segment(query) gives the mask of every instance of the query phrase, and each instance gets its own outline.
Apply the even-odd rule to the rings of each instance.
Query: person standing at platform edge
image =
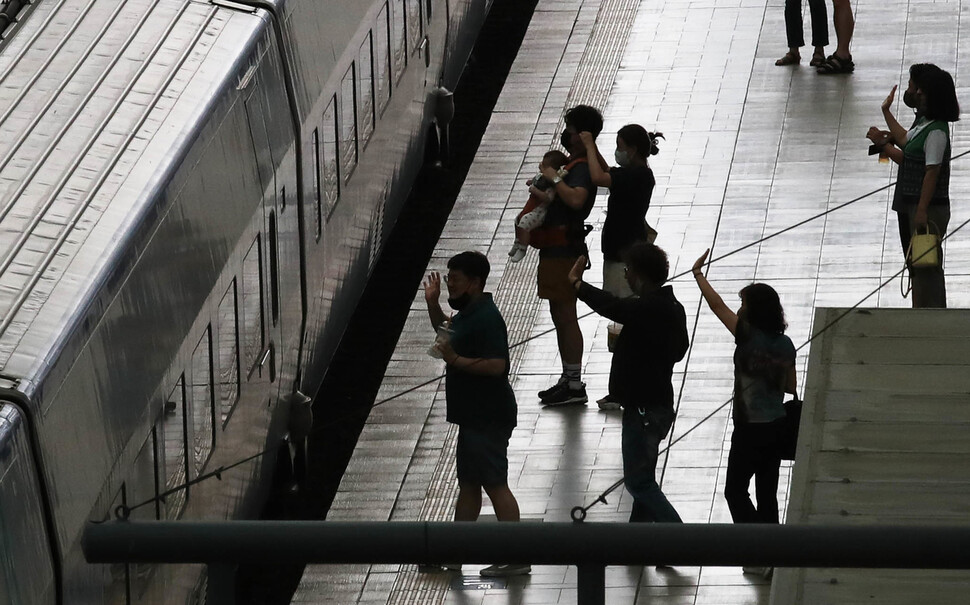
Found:
[[[576,305],[576,293],[569,283],[568,274],[576,259],[588,254],[584,240],[586,233],[584,222],[592,210],[598,189],[591,179],[584,144],[578,133],[588,130],[594,138],[602,131],[603,121],[600,112],[591,106],[577,105],[565,113],[565,129],[561,136],[561,143],[569,155],[569,173],[562,179],[552,167],[542,168],[543,175],[554,183],[556,198],[550,205],[542,226],[532,232],[533,241],[541,241],[537,279],[537,293],[540,299],[548,299],[563,369],[560,378],[555,385],[538,393],[542,405],[551,406],[587,402],[587,396],[582,377],[583,336],[579,326]]]
[[[585,283],[582,278],[586,265],[585,256],[577,259],[569,274],[569,279],[579,298],[598,314],[625,325],[617,339],[610,371],[609,388],[614,399],[623,407],[622,428],[622,453],[625,486],[634,499],[630,522],[683,522],[661,490],[655,476],[660,444],[669,432],[675,416],[672,377],[674,364],[684,358],[689,345],[685,310],[674,295],[673,288],[665,283],[670,272],[666,252],[653,244],[642,242],[633,245],[626,252],[626,276],[630,289],[639,296],[621,298]]]
[[[704,276],[702,269],[710,249],[693,264],[692,272],[704,298],[715,315],[735,337],[733,419],[734,424],[726,474],[725,495],[734,523],[779,523],[777,495],[780,461],[780,439],[786,414],[784,403],[785,392],[796,394],[795,346],[784,333],[787,327],[779,296],[771,286],[763,283],[752,283],[740,290],[741,306],[736,314],[730,309]],[[752,503],[748,490],[751,477],[755,477],[757,506]],[[745,573],[766,573],[766,568],[745,568]]]
[[[580,133],[588,157],[592,160],[589,166],[591,179],[595,185],[610,189],[606,216],[603,226],[601,245],[604,258],[603,275],[603,289],[617,297],[624,298],[633,296],[625,274],[626,267],[621,256],[624,251],[636,242],[648,241],[652,244],[657,234],[645,221],[656,181],[653,172],[648,163],[648,156],[658,154],[657,139],[663,137],[662,133],[647,132],[641,125],[629,124],[617,131],[615,159],[618,166],[604,169],[607,164],[600,154],[592,133],[584,131]],[[621,406],[608,394],[596,402],[601,410],[616,410]],[[622,325],[614,322],[608,327],[611,335],[621,331]]]
[[[492,294],[483,291],[490,269],[488,259],[479,252],[465,251],[448,260],[447,286],[449,305],[458,313],[452,318],[450,339],[436,343],[446,365],[446,420],[459,426],[456,453],[459,493],[454,516],[456,521],[477,521],[481,510],[483,489],[490,498],[498,521],[517,522],[520,516],[518,504],[508,485],[508,442],[516,424],[517,408],[514,393],[509,382],[509,349],[506,324],[493,300]],[[430,320],[436,330],[447,319],[440,305],[441,279],[437,272],[432,272],[423,284]],[[483,576],[504,576],[528,574],[531,570],[530,565],[493,565],[480,571]],[[446,565],[450,569],[461,569],[456,565]]]
[[[800,48],[805,45],[802,9],[802,0],[786,0],[784,14],[785,18],[787,42],[789,49],[787,53],[775,62],[775,66],[797,65],[800,61]],[[812,29],[812,43],[814,51],[809,64],[813,67],[818,67],[825,60],[824,47],[829,44],[828,34],[826,0],[809,0]]]
[[[911,66],[908,87],[903,96],[904,103],[916,111],[916,120],[908,132],[891,113],[897,87],[892,89],[882,105],[882,111],[889,130],[884,131],[872,126],[866,136],[882,148],[882,152],[900,166],[891,209],[897,212],[900,239],[904,256],[908,256],[911,239],[915,231],[931,230],[943,238],[950,218],[949,186],[951,151],[949,123],[959,120],[960,111],[953,80],[949,73],[932,64],[915,64]],[[947,304],[941,247],[939,251],[940,265],[928,267],[909,267],[912,280],[912,304],[914,308],[945,308]]]

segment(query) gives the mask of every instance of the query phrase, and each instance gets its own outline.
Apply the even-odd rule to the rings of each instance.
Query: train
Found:
[[[288,455],[287,437],[296,392],[315,394],[425,157],[425,147],[471,52],[493,0],[10,0],[0,10],[0,416],[0,604],[108,604],[205,603],[207,575],[201,566],[94,565],[85,562],[80,541],[85,524],[117,518],[210,520],[253,518],[265,501],[278,455]],[[251,457],[212,480],[197,479]]]

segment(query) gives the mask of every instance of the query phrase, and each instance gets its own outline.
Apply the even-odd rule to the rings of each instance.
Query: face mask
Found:
[[[448,301],[449,306],[455,310],[460,312],[462,310],[467,307],[471,299],[470,293],[466,292],[461,295],[455,298],[449,298]]]
[[[908,90],[903,93],[903,101],[905,105],[916,110],[918,102],[916,93],[912,93]]]
[[[560,140],[561,145],[568,150],[572,139],[572,135],[568,131],[564,131],[561,135]]]
[[[622,167],[628,166],[630,162],[629,155],[626,151],[622,150],[615,150],[615,160],[617,164]]]

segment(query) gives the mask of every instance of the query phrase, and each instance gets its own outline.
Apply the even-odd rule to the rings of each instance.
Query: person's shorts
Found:
[[[575,288],[569,283],[568,274],[578,257],[540,257],[537,274],[537,294],[539,298],[554,301],[576,301],[577,294]]]
[[[508,480],[508,460],[507,451],[512,429],[480,429],[460,425],[456,449],[457,475],[459,483],[472,484],[486,487],[507,485]]]

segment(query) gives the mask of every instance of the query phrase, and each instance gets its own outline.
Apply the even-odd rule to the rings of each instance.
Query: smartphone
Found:
[[[883,146],[881,145],[871,144],[868,149],[868,155],[876,155],[882,152]]]

